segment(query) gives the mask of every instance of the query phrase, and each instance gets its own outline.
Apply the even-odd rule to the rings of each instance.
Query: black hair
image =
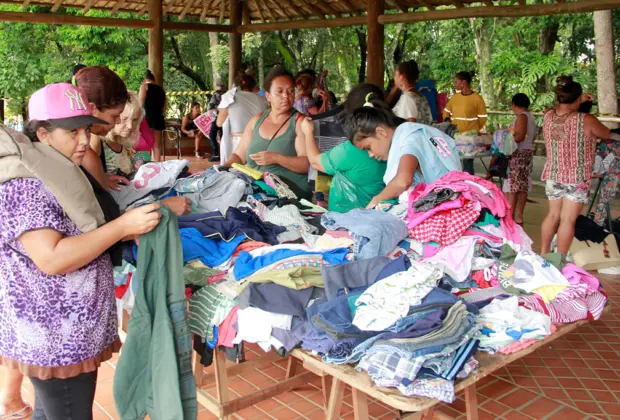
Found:
[[[253,91],[256,86],[256,82],[255,78],[250,75],[243,73],[238,76],[235,82],[236,85],[244,91]]]
[[[81,69],[86,67],[88,67],[82,64],[75,64],[72,70],[72,76],[75,76],[78,72]]]
[[[463,71],[456,74],[456,78],[460,79],[459,80],[467,82],[469,84],[471,84],[474,74],[473,72],[469,72]]]
[[[202,105],[198,102],[192,102],[191,106],[192,110],[195,106],[200,106]]]
[[[39,128],[43,128],[48,131],[52,131],[54,129],[54,125],[50,121],[44,120],[30,120],[24,124],[23,133],[33,142],[38,142],[40,141],[37,136],[37,132]]]
[[[396,128],[400,124],[401,120],[397,118],[383,101],[377,100],[373,100],[364,106],[355,110],[348,119],[349,131],[353,143],[361,141],[368,137],[375,135],[377,128],[382,125],[392,128]]]
[[[417,62],[414,60],[410,60],[399,64],[397,67],[398,72],[404,76],[410,84],[415,85],[419,78],[419,68]]]
[[[559,104],[571,104],[578,100],[583,93],[582,86],[578,83],[573,80],[572,76],[561,76],[557,78],[557,85],[555,89],[556,98]]]
[[[514,95],[512,99],[512,104],[520,108],[528,109],[531,104],[531,102],[529,98],[526,94],[522,93],[517,93],[519,94]]]
[[[275,79],[279,77],[286,77],[290,79],[294,85],[295,83],[295,79],[291,73],[282,66],[277,66],[272,68],[269,72],[265,78],[264,83],[264,91],[269,92],[272,84]]]
[[[375,85],[368,83],[356,85],[349,93],[344,104],[346,114],[350,115],[359,108],[363,107],[366,102],[379,101],[385,101],[385,95],[383,89]]]
[[[151,81],[155,81],[155,77],[153,73],[149,70],[151,69],[147,69],[146,73],[145,74],[145,79]]]

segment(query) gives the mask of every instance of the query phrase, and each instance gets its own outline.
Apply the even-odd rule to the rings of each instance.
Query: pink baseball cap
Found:
[[[29,120],[48,121],[53,125],[62,129],[71,130],[96,124],[102,124],[109,125],[106,121],[97,118],[92,115],[86,95],[77,87],[67,83],[58,83],[54,84],[50,84],[32,94],[28,104]]]

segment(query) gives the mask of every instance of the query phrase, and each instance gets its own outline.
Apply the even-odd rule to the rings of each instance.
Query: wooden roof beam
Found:
[[[410,6],[407,4],[402,0],[394,0],[394,2],[396,6],[401,12],[406,13],[409,11]]]
[[[203,0],[203,6],[202,11],[200,17],[200,21],[201,23],[205,21],[206,20],[206,16],[208,11],[207,4],[206,0]]]
[[[21,6],[22,10],[26,10],[26,9],[29,5],[31,0],[24,0],[24,1]]]
[[[340,0],[340,3],[344,4],[347,8],[348,9],[347,13],[353,14],[357,13],[357,11],[355,7],[350,1],[346,0]]]
[[[323,9],[328,11],[329,14],[342,18],[343,14],[335,9],[331,4],[323,0],[319,0],[316,5],[316,7],[320,5]]]
[[[296,12],[299,15],[305,18],[309,18],[312,16],[306,10],[301,7],[297,5],[291,0],[280,0],[285,6],[290,8]]]
[[[435,10],[435,6],[427,1],[425,0],[416,0],[418,4],[419,4],[424,7],[428,8],[430,10]]]
[[[447,20],[453,19],[464,18],[503,17],[519,17],[542,16],[564,14],[586,13],[598,10],[610,10],[618,8],[619,0],[588,0],[586,1],[532,5],[523,7],[517,6],[473,7],[408,13],[379,16],[379,22],[383,24],[408,23],[413,22]]]
[[[263,0],[263,1],[270,11],[271,9],[269,8],[270,4],[274,6],[274,8],[281,12],[288,20],[292,20],[293,16],[287,12],[286,8],[284,8],[280,7],[277,0],[276,1],[270,0]]]
[[[266,12],[269,16],[271,21],[278,21],[279,19],[275,17],[275,16],[271,8],[267,6],[266,2],[263,0],[254,0],[256,1],[264,8],[264,12]],[[230,1],[234,1],[236,0],[232,0]]]
[[[56,12],[59,8],[62,3],[63,0],[56,0],[54,4],[51,9],[51,12]]]
[[[325,12],[317,7],[313,4],[309,2],[302,2],[302,5],[307,7],[308,8],[312,11],[312,13],[316,14],[318,18],[324,20],[326,19]],[[290,29],[294,29],[296,28],[292,28]]]
[[[196,0],[188,0],[188,2],[185,6],[178,18],[179,20],[183,20],[191,8],[193,7]]]
[[[297,29],[322,28],[341,27],[346,26],[365,25],[367,22],[367,16],[356,16],[354,17],[349,17],[329,19],[322,20],[318,19],[299,20],[275,22],[260,24],[242,25],[237,28],[238,31],[242,33],[248,33],[276,31],[282,30]]]
[[[110,14],[111,16],[115,16],[121,8],[125,5],[125,1],[123,0],[118,0],[114,5],[114,6],[110,12]]]

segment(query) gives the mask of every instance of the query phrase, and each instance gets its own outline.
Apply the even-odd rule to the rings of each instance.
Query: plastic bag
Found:
[[[344,213],[356,208],[364,208],[369,204],[373,197],[369,196],[363,189],[356,185],[343,173],[337,170],[332,180],[330,191],[330,199],[333,197],[339,200],[333,205],[330,204],[330,211],[334,211]],[[333,168],[337,168],[333,163],[330,157],[330,163]]]

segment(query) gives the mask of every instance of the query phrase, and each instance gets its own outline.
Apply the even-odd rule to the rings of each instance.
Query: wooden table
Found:
[[[231,401],[228,386],[228,377],[249,372],[259,367],[265,366],[282,358],[272,351],[262,358],[227,367],[224,352],[216,351],[214,357],[214,374],[206,378],[198,356],[195,360],[195,372],[198,402],[220,418],[228,418],[233,413],[290,390],[308,383],[314,375],[320,376],[322,381],[327,420],[339,419],[346,385],[352,386],[354,416],[356,420],[368,419],[368,396],[403,412],[414,412],[407,419],[432,419],[435,414],[435,406],[441,401],[431,398],[402,395],[397,389],[377,387],[365,371],[359,372],[351,365],[333,365],[324,363],[320,358],[298,348],[292,352],[288,360],[287,374],[284,381]],[[478,351],[475,356],[480,365],[468,377],[455,383],[455,392],[464,391],[465,395],[467,419],[472,420],[478,419],[478,409],[476,389],[477,381],[563,336],[589,321],[583,321],[558,326],[557,331],[544,339],[519,352],[507,355],[498,354],[494,355]],[[209,395],[202,387],[215,384],[216,398]],[[307,371],[297,375],[296,371],[300,362]]]

